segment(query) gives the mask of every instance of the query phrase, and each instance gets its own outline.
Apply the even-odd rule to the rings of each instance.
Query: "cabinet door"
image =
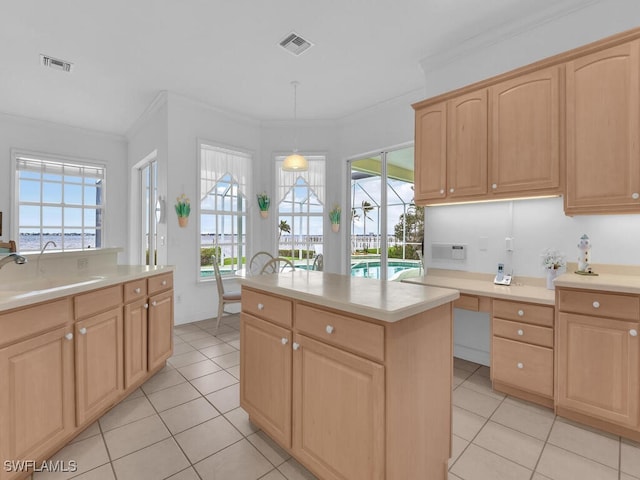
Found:
[[[517,192],[532,195],[558,192],[560,187],[560,101],[559,94],[560,70],[557,66],[517,77],[491,87],[491,149],[490,176],[491,192],[496,194]]]
[[[147,370],[147,316],[148,304],[145,297],[143,299],[124,305],[124,375],[125,389],[141,380],[146,376]]]
[[[242,312],[241,317],[241,347],[240,399],[241,405],[258,424],[273,438],[288,449],[291,445],[291,377],[292,373],[291,358],[291,331],[256,318]]]
[[[446,143],[446,102],[418,109],[415,113],[415,158],[414,163],[415,177],[415,201],[418,203],[434,199],[444,199],[446,195],[446,164],[447,160]]]
[[[293,369],[293,451],[296,456],[324,479],[376,480],[384,478],[385,432],[384,366],[300,335],[296,334],[294,338]]]
[[[487,89],[477,91],[448,101],[447,185],[448,185],[447,197],[452,198],[482,195],[487,194],[487,148],[488,138]]]
[[[0,350],[0,457],[3,461],[16,460],[33,460],[42,458],[45,453],[57,445],[74,430],[73,365],[73,337],[69,330],[64,327]],[[3,467],[0,471],[0,479],[13,478]],[[70,338],[65,338],[65,334],[69,334]]]
[[[160,366],[171,356],[173,349],[173,290],[156,295],[149,298],[148,321],[148,370],[151,371]]]
[[[631,42],[583,57],[568,63],[566,67],[567,84],[566,88],[567,182],[565,208],[566,214],[581,213],[640,212],[640,82],[639,78],[640,62],[640,40]]]
[[[640,339],[637,335],[640,325],[636,323],[574,314],[559,313],[557,358],[558,378],[558,405],[572,410],[633,428],[638,428],[640,366],[639,347]]]
[[[76,401],[76,414],[78,427],[82,425],[92,417],[115,402],[123,390],[123,323],[122,308],[119,307],[75,323],[75,341]]]

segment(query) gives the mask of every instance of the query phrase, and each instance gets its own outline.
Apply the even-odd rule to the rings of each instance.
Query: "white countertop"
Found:
[[[596,276],[590,276],[580,275],[573,273],[566,273],[556,278],[555,283],[556,287],[562,287],[593,290],[601,290],[613,292],[636,294],[640,294],[640,275],[617,274],[604,272]]]
[[[239,278],[240,283],[245,286],[327,307],[392,323],[455,300],[459,297],[459,293],[455,290],[394,282],[383,282],[376,280],[324,272],[297,270],[293,272]]]
[[[529,277],[515,277],[511,286],[494,285],[493,280],[494,276],[490,274],[473,273],[460,271],[448,270],[430,269],[428,275],[404,279],[402,282],[456,289],[461,293],[517,301],[551,305],[555,305],[555,292],[546,288],[544,279]]]
[[[174,271],[174,266],[159,266],[153,267],[138,265],[118,265],[111,268],[94,272],[64,276],[60,275],[50,274],[15,282],[2,278],[0,285],[0,312],[71,295],[158,274]]]

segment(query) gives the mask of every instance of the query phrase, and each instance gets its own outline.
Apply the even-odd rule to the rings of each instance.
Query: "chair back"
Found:
[[[313,264],[312,269],[316,271],[323,271],[323,255],[321,254],[317,254],[314,260]]]
[[[295,270],[295,266],[289,259],[282,257],[275,257],[268,261],[263,267],[260,274],[266,274],[281,273],[287,271],[291,271]]]
[[[269,252],[262,251],[255,254],[251,259],[249,265],[249,272],[255,275],[260,274],[263,268],[268,261],[274,258]]]
[[[4,242],[0,241],[0,253],[10,253],[17,252],[16,242],[12,240],[7,241],[9,242]]]
[[[221,274],[219,269],[217,256],[216,255],[212,255],[212,261],[214,269],[214,273],[216,280],[216,285],[219,297],[221,299],[224,293],[224,288]]]

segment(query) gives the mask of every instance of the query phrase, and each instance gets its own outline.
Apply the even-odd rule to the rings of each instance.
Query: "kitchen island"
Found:
[[[313,271],[297,271],[290,273],[242,278],[241,351],[241,406],[249,413],[250,419],[297,459],[322,479],[378,480],[383,479],[446,479],[451,446],[452,320],[452,302],[460,296],[457,290],[373,280]]]

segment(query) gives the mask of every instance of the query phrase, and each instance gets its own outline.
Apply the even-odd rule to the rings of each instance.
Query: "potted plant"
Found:
[[[565,271],[566,263],[566,257],[563,253],[553,249],[547,249],[542,252],[542,264],[546,274],[546,287],[551,290],[555,289],[553,281],[557,276]]]
[[[260,215],[261,215],[263,219],[268,217],[268,212],[270,205],[270,197],[265,193],[267,192],[263,192],[259,194],[257,194],[257,199],[260,211]]]
[[[175,210],[177,214],[180,227],[186,227],[188,223],[188,218],[190,214],[190,201],[188,197],[183,193],[176,199]]]
[[[341,216],[341,207],[336,205],[329,213],[332,231],[337,233],[339,231]]]

